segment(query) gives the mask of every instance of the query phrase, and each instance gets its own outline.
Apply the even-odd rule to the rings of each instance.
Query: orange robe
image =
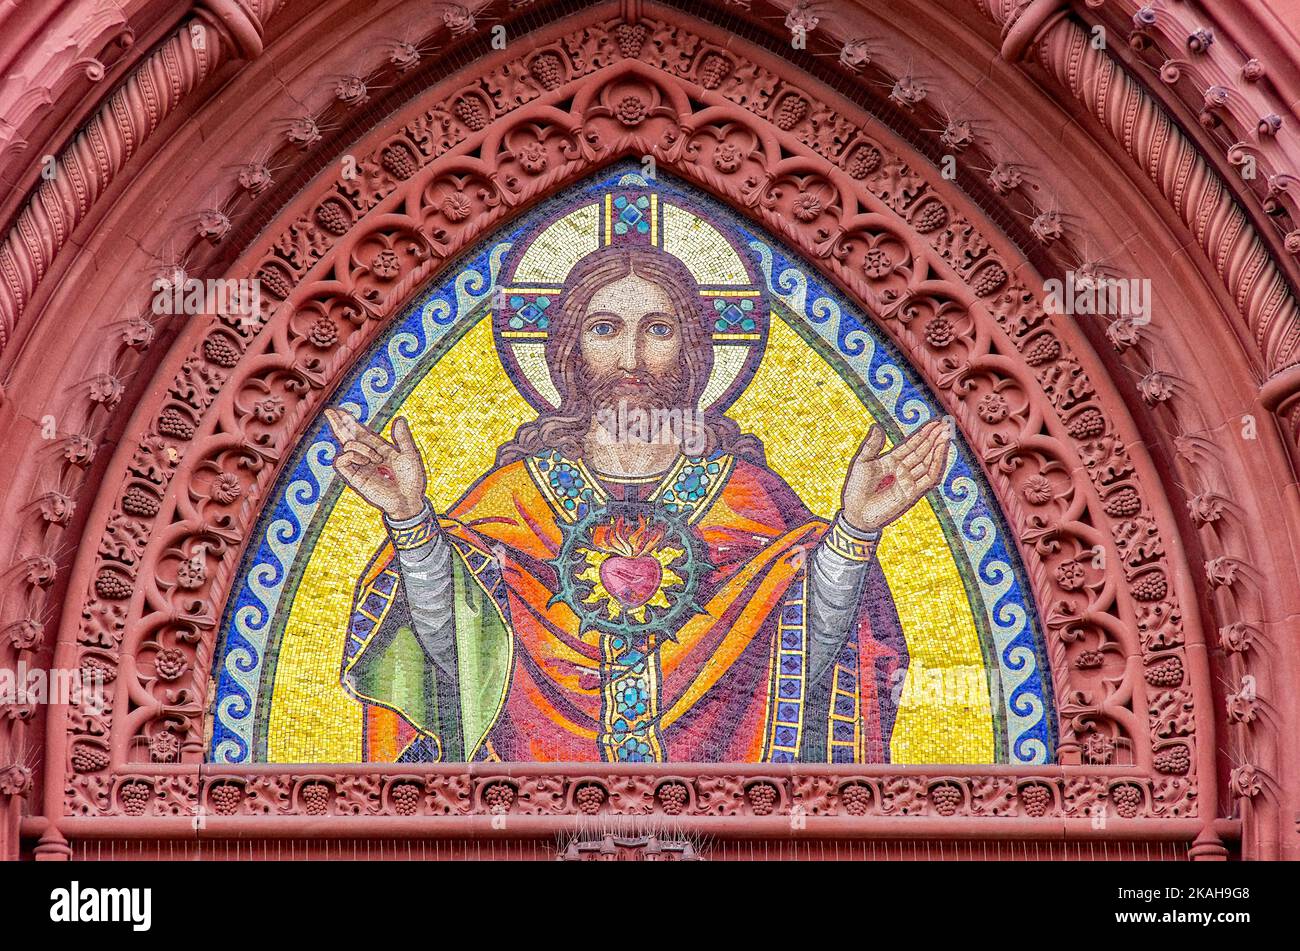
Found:
[[[827,529],[774,472],[739,458],[681,459],[671,472],[652,483],[619,483],[597,478],[583,464],[552,453],[509,464],[484,475],[439,523],[511,635],[508,681],[481,741],[467,740],[464,758],[518,761],[636,761],[743,762],[799,760],[884,761],[892,713],[880,687],[903,660],[899,650],[872,638],[870,611],[861,611],[857,633],[836,663],[819,709],[811,709],[806,679],[807,633],[805,563]],[[671,623],[648,629],[603,583],[619,581],[604,570],[603,559],[630,553],[626,546],[600,552],[618,510],[645,513],[678,526],[654,551],[663,563],[657,604],[677,606]],[[366,573],[371,582],[395,566],[390,545]],[[381,707],[370,728],[393,728]],[[653,607],[640,615],[651,622],[667,612]],[[808,733],[820,737],[809,756]],[[567,548],[566,536],[586,530]],[[364,578],[358,602],[369,593]]]

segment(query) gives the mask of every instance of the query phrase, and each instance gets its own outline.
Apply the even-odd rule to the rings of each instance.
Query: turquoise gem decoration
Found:
[[[580,519],[586,517],[591,509],[591,504],[595,498],[595,491],[587,482],[580,469],[563,458],[558,452],[553,451],[547,455],[539,457],[536,462],[537,470],[544,475],[555,498],[565,511]]]
[[[547,311],[553,301],[547,296],[539,296],[531,300],[521,295],[512,295],[509,300],[509,306],[513,312],[507,324],[513,330],[547,330],[549,326],[549,318]]]
[[[642,196],[631,201],[627,196],[621,195],[613,200],[614,214],[613,231],[620,236],[626,235],[631,231],[644,235],[648,233],[650,227],[647,213],[650,203],[648,197]]]
[[[716,332],[754,332],[757,326],[753,313],[755,304],[753,299],[747,298],[738,300],[719,298],[714,300],[714,307],[717,314],[714,327]]]
[[[653,683],[658,680],[657,651],[652,655],[647,651],[647,637],[612,634],[605,637],[603,648],[602,678],[607,684],[605,697],[612,700],[612,708],[605,711],[606,732],[602,738],[602,745],[611,760],[622,762],[653,762],[662,758],[662,743],[658,733],[658,706]]]
[[[672,485],[662,493],[660,500],[666,510],[673,514],[688,513],[707,497],[715,481],[722,475],[722,466],[720,462],[699,458],[689,460],[680,470]]]

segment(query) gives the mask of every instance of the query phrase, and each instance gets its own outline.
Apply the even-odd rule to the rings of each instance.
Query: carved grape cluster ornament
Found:
[[[412,816],[418,814],[422,798],[422,790],[418,784],[410,782],[396,783],[391,790],[391,797],[394,811],[397,815]]]

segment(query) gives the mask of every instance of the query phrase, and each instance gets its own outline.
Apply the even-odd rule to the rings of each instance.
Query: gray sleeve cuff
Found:
[[[861,541],[878,541],[882,535],[882,530],[868,531],[864,531],[854,528],[844,517],[842,511],[835,516],[833,524],[837,526],[847,535]]]
[[[823,552],[834,562],[858,563],[865,564],[875,560],[876,545],[881,537],[881,531],[866,532],[853,528],[844,518],[840,512],[836,516],[818,548],[818,552]]]
[[[808,622],[809,646],[808,669],[811,684],[820,684],[850,636],[855,625],[865,584],[874,556],[878,532],[865,533],[852,528],[838,514],[826,535],[814,551],[808,569]]]
[[[422,551],[431,544],[439,540],[441,535],[436,518],[427,500],[420,513],[410,519],[394,520],[384,515],[383,520],[394,547],[400,554]]]
[[[391,531],[409,530],[416,527],[425,521],[433,518],[433,513],[427,499],[420,513],[410,519],[400,520],[390,519],[387,514],[382,515],[384,524]]]

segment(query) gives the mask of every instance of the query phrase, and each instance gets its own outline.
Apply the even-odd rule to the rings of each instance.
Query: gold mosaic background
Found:
[[[885,531],[877,553],[893,595],[911,657],[890,748],[895,763],[990,763],[996,760],[988,687],[977,633],[960,575],[930,502],[924,500]],[[342,493],[309,560],[283,637],[273,690],[267,745],[269,763],[360,761],[363,711],[339,686],[339,658],[356,579],[385,537],[379,515],[353,492]],[[754,379],[727,414],[764,441],[770,466],[790,483],[816,515],[833,516],[848,463],[872,422],[861,403],[835,371],[775,314],[766,353]],[[518,424],[535,415],[504,373],[492,342],[490,317],[482,318],[439,362],[401,407],[429,464],[429,496],[436,510],[446,510],[492,465],[498,446],[512,437]],[[970,688],[964,693],[926,689],[940,678],[958,678]]]

